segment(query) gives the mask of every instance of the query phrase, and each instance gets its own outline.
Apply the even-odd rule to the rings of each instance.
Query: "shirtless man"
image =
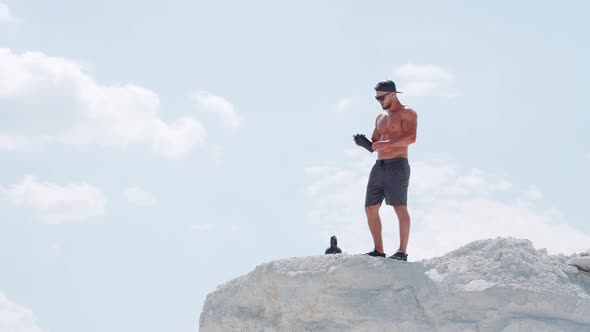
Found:
[[[398,251],[389,258],[407,261],[407,248],[410,226],[410,218],[407,208],[407,196],[410,174],[410,167],[408,161],[408,146],[416,141],[417,121],[417,115],[415,111],[404,105],[398,100],[396,87],[393,81],[381,81],[375,86],[376,93],[375,97],[385,111],[377,116],[375,128],[371,138],[373,150],[378,151],[378,158],[370,173],[366,191],[365,210],[367,216],[369,228],[374,242],[374,250],[366,255],[381,257],[385,257],[382,238],[382,227],[379,212],[384,197],[387,205],[393,206],[399,222],[400,244]]]

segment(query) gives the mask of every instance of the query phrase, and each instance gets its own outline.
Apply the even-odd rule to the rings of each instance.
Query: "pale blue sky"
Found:
[[[472,240],[500,236],[524,237],[556,254],[590,249],[590,228],[587,207],[590,165],[588,79],[590,75],[587,15],[590,5],[580,0],[563,4],[547,1],[444,2],[358,1],[138,1],[60,1],[0,0],[0,311],[23,315],[18,323],[0,320],[0,327],[24,331],[195,331],[205,296],[219,285],[273,259],[321,254],[329,244],[329,235],[336,234],[345,253],[361,253],[373,249],[363,211],[364,185],[374,157],[352,143],[352,134],[370,132],[380,108],[373,98],[375,82],[393,78],[403,92],[399,100],[413,107],[419,115],[418,140],[410,149],[412,172],[409,203],[413,221],[408,252],[411,260],[440,255]],[[397,224],[390,209],[383,209],[385,249],[391,253],[397,248]]]

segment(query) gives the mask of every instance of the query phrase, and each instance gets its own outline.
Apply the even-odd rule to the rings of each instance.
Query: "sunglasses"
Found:
[[[375,96],[375,98],[376,100],[381,102],[384,101],[385,97],[390,94],[394,92],[390,92],[388,93],[387,93],[383,95],[379,96]]]

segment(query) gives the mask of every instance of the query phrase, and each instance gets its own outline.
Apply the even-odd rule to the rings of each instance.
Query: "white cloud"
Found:
[[[447,80],[452,80],[453,78],[452,74],[441,68],[433,65],[427,65],[405,64],[397,69],[396,74],[405,78],[410,78],[418,80],[428,81]]]
[[[22,182],[6,188],[0,186],[0,197],[17,206],[21,206],[32,208],[44,222],[55,224],[80,221],[103,214],[105,209],[106,200],[100,189],[85,183],[73,184],[69,184],[61,186],[53,183],[37,181],[33,176],[25,176]]]
[[[0,23],[5,22],[17,22],[18,18],[15,16],[7,5],[1,2],[0,3]]]
[[[309,167],[304,169],[305,174],[314,174],[322,176],[318,181],[308,186],[307,191],[309,194],[314,195],[326,189],[331,187],[336,184],[343,183],[354,180],[356,174],[354,172],[333,167]]]
[[[473,240],[509,236],[529,239],[539,248],[543,247],[554,253],[564,253],[579,252],[587,248],[590,237],[574,229],[565,222],[557,209],[546,206],[541,192],[534,186],[522,189],[505,179],[480,169],[464,169],[451,162],[442,160],[434,161],[417,160],[411,161],[412,173],[410,183],[409,209],[412,219],[412,223],[408,250],[412,260],[441,255]],[[321,168],[311,167],[304,170],[311,180],[306,187],[312,207],[307,220],[318,235],[318,241],[327,241],[332,234],[336,234],[343,250],[351,254],[372,251],[372,239],[369,232],[364,211],[364,197],[368,174],[374,162],[371,157],[364,157],[360,154],[353,154],[354,158],[346,166]],[[385,250],[391,254],[399,244],[398,222],[392,207],[383,205],[381,209]]]
[[[338,103],[336,108],[336,112],[340,113],[341,112],[347,111],[351,107],[352,103],[352,99],[350,98],[342,98]]]
[[[543,197],[543,193],[539,191],[537,187],[533,185],[534,186],[531,186],[527,189],[522,192],[522,195],[517,202],[520,206],[532,206],[535,204],[534,203],[542,201]]]
[[[138,187],[133,187],[126,189],[125,194],[126,199],[132,204],[142,207],[146,207],[154,205],[156,202],[156,198],[152,193],[145,191]]]
[[[206,131],[200,123],[189,117],[183,117],[166,123],[159,116],[159,97],[153,92],[145,88],[131,84],[100,85],[84,71],[84,65],[68,59],[53,57],[37,52],[29,52],[22,54],[15,54],[10,49],[0,48],[0,100],[26,109],[12,112],[11,107],[3,105],[5,111],[2,119],[5,126],[10,125],[10,115],[18,118],[12,124],[20,129],[19,133],[3,133],[4,138],[0,143],[0,149],[7,150],[26,147],[32,144],[39,144],[38,132],[42,131],[44,139],[40,142],[60,142],[64,144],[95,144],[112,147],[125,148],[132,146],[147,146],[157,155],[169,157],[183,157],[193,148],[204,142]],[[9,141],[6,137],[14,138]]]
[[[240,127],[243,120],[236,112],[232,103],[221,97],[209,93],[205,91],[199,91],[192,94],[192,99],[204,110],[216,114],[220,119],[224,127],[229,128],[236,128]]]
[[[28,145],[28,140],[27,138],[20,135],[12,135],[0,134],[0,151],[12,151],[21,149],[27,145]]]
[[[48,136],[28,136],[20,134],[4,134],[0,133],[0,152],[5,151],[15,151],[24,149],[35,146],[51,143],[54,139]]]
[[[0,292],[0,331],[21,332],[43,332],[37,325],[36,320],[31,310],[23,307],[10,301],[4,294]]]
[[[412,96],[422,96],[435,95],[451,98],[456,94],[449,91],[449,88],[454,79],[453,75],[448,71],[442,68],[432,65],[427,65],[405,64],[395,70],[394,74],[396,78],[399,78],[399,81],[404,82],[403,85],[398,84],[399,86],[399,90],[403,91],[405,95]]]

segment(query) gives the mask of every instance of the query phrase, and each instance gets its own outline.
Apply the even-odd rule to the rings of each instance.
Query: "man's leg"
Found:
[[[370,206],[366,206],[365,209],[370,230],[374,243],[374,249],[380,252],[380,253],[384,253],[382,238],[382,226],[379,214],[379,209],[381,204]]]
[[[400,205],[398,206],[394,206],[395,211],[398,218],[399,223],[400,245],[400,249],[405,253],[407,253],[407,247],[409,238],[410,224],[410,216],[407,209],[407,205]]]

